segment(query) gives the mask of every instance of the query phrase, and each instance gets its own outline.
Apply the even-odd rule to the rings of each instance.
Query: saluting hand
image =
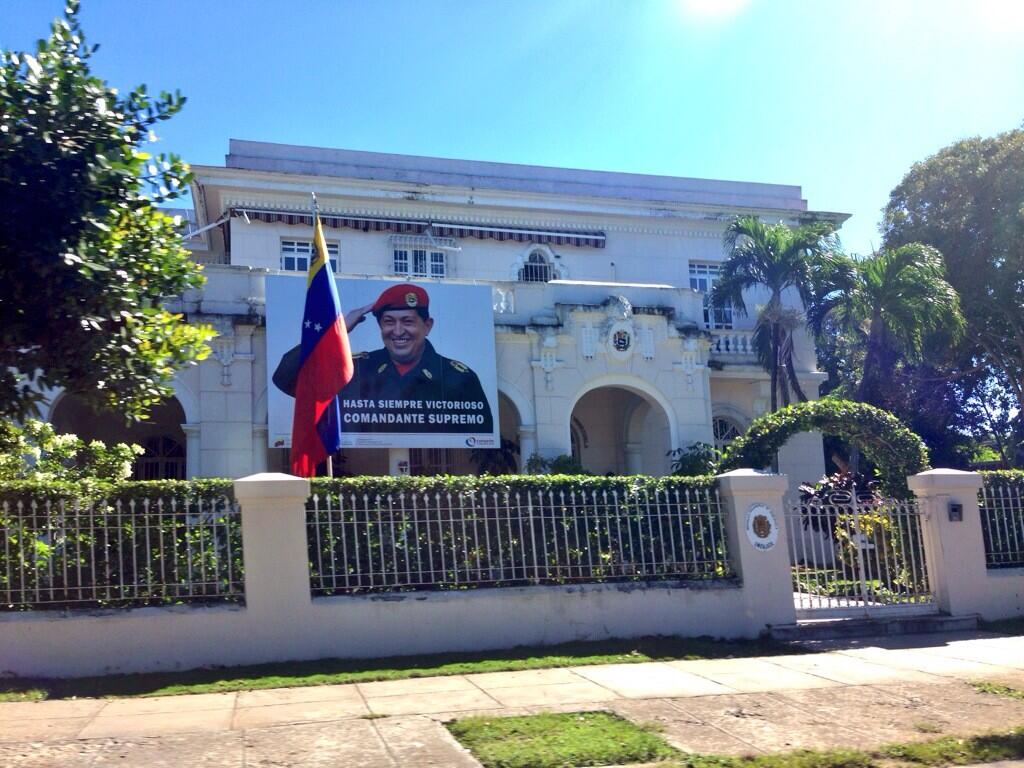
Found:
[[[345,314],[345,323],[347,332],[350,332],[364,320],[366,316],[372,309],[375,304],[371,303],[364,306],[351,310]]]

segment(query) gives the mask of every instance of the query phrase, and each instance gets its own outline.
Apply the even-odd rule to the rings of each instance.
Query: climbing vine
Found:
[[[928,468],[928,451],[923,441],[892,414],[867,404],[838,399],[825,398],[817,401],[799,403],[759,417],[752,422],[746,433],[731,443],[722,458],[718,471],[749,467],[760,468],[770,465],[775,455],[792,436],[802,432],[817,431],[843,439],[856,446],[875,467],[882,487],[887,493],[899,496],[907,495],[906,477]]]

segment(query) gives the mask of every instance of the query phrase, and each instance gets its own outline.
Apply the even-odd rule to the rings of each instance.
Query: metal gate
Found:
[[[791,557],[794,597],[798,618],[859,617],[937,611],[928,581],[918,504],[913,500],[883,499],[869,492],[859,496],[855,491],[836,493],[825,503],[814,502],[794,504],[789,507],[787,525]]]

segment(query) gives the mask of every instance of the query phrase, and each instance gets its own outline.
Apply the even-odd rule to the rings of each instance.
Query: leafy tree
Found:
[[[981,373],[983,393],[975,396],[970,386],[962,386],[965,399],[981,397],[987,403],[1003,401],[992,418],[1001,424],[1008,415],[1012,423],[1007,433],[1000,436],[1004,458],[1011,461],[1024,441],[1024,423],[1021,412],[1024,401],[1024,128],[987,138],[973,138],[956,142],[914,166],[892,192],[885,210],[882,228],[885,247],[893,248],[916,241],[935,247],[942,253],[949,281],[959,294],[966,323],[965,339],[958,347],[960,355],[946,375],[959,382]]]
[[[784,404],[790,404],[789,390],[794,384],[798,398],[804,399],[797,380],[792,358],[792,326],[783,303],[783,293],[794,290],[805,305],[811,300],[813,276],[819,260],[834,247],[833,224],[825,222],[812,223],[793,229],[782,223],[767,225],[752,215],[736,218],[728,227],[724,238],[730,252],[711,295],[712,304],[721,307],[731,303],[734,311],[742,315],[747,313],[743,292],[761,286],[770,292],[768,303],[759,310],[758,331],[762,338],[759,349],[766,350],[764,363],[771,379],[771,411],[777,410],[780,391]]]
[[[208,328],[188,324],[160,307],[161,300],[202,284],[201,274],[183,247],[176,222],[152,205],[180,196],[189,178],[188,167],[173,155],[152,156],[140,148],[153,137],[151,127],[177,113],[185,102],[179,94],[151,97],[141,85],[124,97],[90,72],[90,59],[97,47],[87,47],[78,20],[78,0],[69,0],[64,18],[53,22],[49,38],[39,41],[34,53],[0,52],[0,256],[0,418],[22,418],[34,412],[42,389],[61,387],[136,418],[169,392],[174,370],[209,353],[205,343],[214,333]]]
[[[92,480],[122,481],[129,478],[135,457],[144,453],[139,445],[119,443],[109,446],[98,440],[87,442],[73,434],[57,434],[50,424],[30,418],[21,428],[7,422],[0,422],[0,481],[27,480],[42,482]]]
[[[965,412],[958,408],[956,386],[943,377],[940,366],[946,365],[947,351],[961,335],[964,323],[956,293],[945,280],[942,258],[935,249],[915,243],[856,259],[834,255],[816,277],[815,298],[808,311],[808,319],[817,336],[823,362],[842,381],[838,391],[844,396],[894,412],[925,440],[932,452],[933,460],[944,466],[965,464],[966,458],[958,453],[959,444],[967,440],[960,430]],[[855,452],[852,457],[855,467],[859,458]]]
[[[942,257],[934,248],[913,243],[857,260],[833,255],[819,280],[808,315],[811,326],[820,334],[826,317],[834,320],[838,328],[858,338],[865,348],[861,374],[855,393],[856,400],[882,406],[884,385],[894,374],[900,357],[911,363],[922,362],[925,340],[930,335],[942,331],[953,342],[962,334],[964,322],[956,292],[945,279]]]

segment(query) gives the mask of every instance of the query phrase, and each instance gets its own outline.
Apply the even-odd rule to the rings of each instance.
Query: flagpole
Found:
[[[313,213],[313,220],[314,232],[319,212],[319,207],[315,192],[311,192],[311,206]],[[326,458],[326,464],[327,474],[329,478],[334,478],[333,467],[333,454],[328,454]],[[325,252],[324,256],[326,260],[328,256]],[[314,248],[316,247],[314,242]]]

